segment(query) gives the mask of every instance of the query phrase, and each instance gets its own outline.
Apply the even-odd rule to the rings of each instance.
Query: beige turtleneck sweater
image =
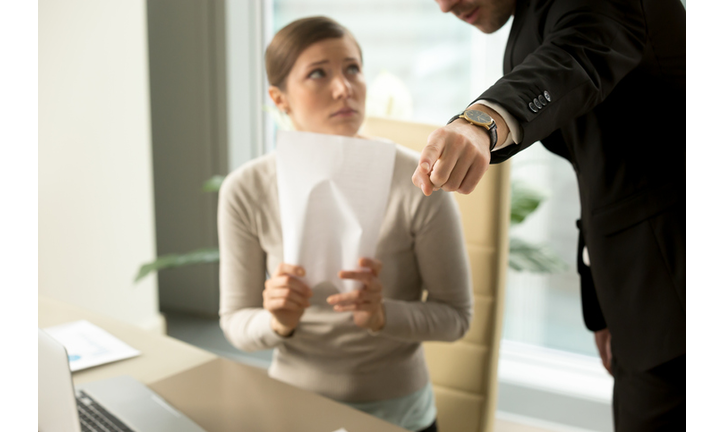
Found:
[[[429,380],[421,342],[430,340],[453,341],[462,337],[468,329],[472,314],[472,301],[470,271],[464,244],[459,212],[451,194],[439,190],[427,198],[409,181],[420,156],[398,145],[390,193],[375,257],[384,263],[379,277],[383,288],[386,325],[376,334],[355,326],[350,312],[334,312],[325,299],[337,291],[328,283],[313,287],[314,294],[294,334],[288,338],[279,337],[270,327],[271,314],[262,308],[264,281],[284,259],[277,188],[275,154],[270,154],[251,161],[233,172],[225,180],[219,194],[218,228],[220,248],[220,306],[221,326],[230,343],[245,351],[275,349],[269,376],[340,401],[353,402],[378,401],[406,396],[422,388]],[[423,291],[429,292],[426,301],[421,301]]]

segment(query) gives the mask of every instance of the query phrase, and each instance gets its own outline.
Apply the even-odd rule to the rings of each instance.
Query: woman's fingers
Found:
[[[296,277],[285,274],[284,275],[278,276],[268,279],[265,283],[265,289],[273,289],[288,288],[308,298],[312,296],[312,291],[306,284]]]
[[[306,274],[305,270],[303,267],[291,264],[284,263],[280,263],[272,277],[274,277],[286,274],[286,275],[290,275],[302,277]]]
[[[327,302],[331,305],[336,305],[345,306],[352,305],[377,304],[382,301],[382,296],[380,291],[372,291],[365,289],[360,290],[355,290],[348,293],[336,294],[328,297]]]
[[[334,305],[334,310],[337,312],[354,312],[361,311],[374,312],[379,306],[378,304],[368,303],[362,304],[340,305]]]
[[[359,270],[343,270],[338,273],[338,276],[342,279],[348,279],[360,281],[364,284],[365,288],[374,291],[381,290],[381,285],[377,276],[377,272],[381,269],[381,264],[375,268],[370,268],[364,267]]]
[[[375,311],[380,305],[382,301],[382,288],[378,276],[382,268],[382,262],[373,258],[359,258],[360,270],[346,270],[340,271],[338,275],[342,279],[348,279],[360,281],[364,285],[363,288],[346,293],[336,294],[328,297],[327,302],[334,307],[334,311]]]
[[[377,276],[373,272],[371,269],[364,268],[359,270],[343,270],[338,273],[338,276],[342,279],[350,279],[359,281],[366,285],[366,286],[372,284],[377,280]]]
[[[281,297],[279,298],[273,298],[264,300],[264,309],[273,312],[278,310],[282,310],[297,311],[306,309],[309,305],[308,302],[301,302],[294,299]]]
[[[263,292],[264,308],[270,311],[281,310],[302,310],[310,306],[309,298],[312,296],[312,290],[298,277],[304,275],[304,270],[302,267],[284,263],[281,263],[277,268],[273,277],[269,279],[265,282],[265,288]]]
[[[358,270],[344,270],[339,272],[339,278],[344,279],[358,280],[364,284],[363,288],[346,293],[336,294],[328,297],[327,302],[332,305],[341,307],[345,310],[366,310],[367,305],[378,305],[382,300],[382,287],[377,276],[382,267],[382,262],[373,258],[360,258],[359,265],[363,268]],[[335,306],[335,310],[342,310],[337,308]]]
[[[362,301],[362,290],[354,290],[352,292],[332,295],[327,298],[328,304],[333,305],[345,305],[354,304]]]
[[[276,304],[280,303],[276,300],[284,300],[291,304],[296,305],[303,308],[309,307],[310,303],[307,297],[303,296],[297,292],[287,288],[281,288],[279,289],[265,290],[264,298],[268,301],[272,301]]]
[[[382,261],[372,258],[360,258],[358,262],[361,267],[368,268],[372,270],[372,272],[375,276],[379,276],[379,274],[382,268]]]

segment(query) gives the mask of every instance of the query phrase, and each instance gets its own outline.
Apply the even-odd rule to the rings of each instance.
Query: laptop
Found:
[[[204,432],[204,430],[171,406],[158,395],[143,384],[129,376],[120,376],[84,384],[75,389],[72,380],[67,353],[63,345],[38,328],[38,420],[39,432],[81,432],[92,431],[115,432]]]

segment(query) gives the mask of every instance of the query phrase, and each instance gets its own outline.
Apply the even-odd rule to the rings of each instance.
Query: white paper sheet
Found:
[[[140,351],[136,350],[101,328],[85,320],[72,322],[43,329],[64,346],[68,354],[70,367],[72,372],[107,363],[140,355]]]
[[[277,131],[277,177],[285,262],[303,266],[306,270],[305,282],[312,288],[325,281],[331,282],[343,293],[359,287],[356,281],[338,279],[339,270],[353,270],[358,268],[358,258],[374,256],[377,242],[388,199],[395,159],[395,147],[394,143],[304,132]]]

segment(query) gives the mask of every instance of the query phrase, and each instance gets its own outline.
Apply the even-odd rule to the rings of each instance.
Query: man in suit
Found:
[[[570,161],[577,176],[581,206],[579,229],[579,268],[585,324],[593,332],[604,365],[614,377],[614,422],[618,431],[685,430],[685,12],[680,0],[436,0],[443,12],[450,12],[487,34],[496,31],[513,15],[513,22],[505,53],[503,78],[480,95],[461,115],[453,116],[448,125],[431,133],[412,180],[427,195],[438,189],[468,193],[474,189],[490,163],[500,163],[539,140],[550,151]]]

